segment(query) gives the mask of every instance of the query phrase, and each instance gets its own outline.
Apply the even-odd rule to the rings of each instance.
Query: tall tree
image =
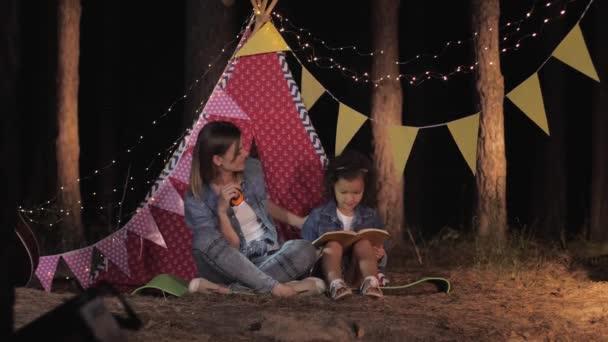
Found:
[[[500,240],[505,239],[507,226],[506,193],[506,161],[504,137],[504,114],[503,110],[504,92],[504,82],[500,67],[499,46],[499,21],[500,11],[499,0],[472,0],[472,28],[476,32],[474,42],[475,58],[478,63],[476,74],[476,85],[481,111],[480,116],[477,152],[477,162],[476,183],[477,187],[476,210],[479,237],[491,237]]]
[[[79,180],[79,156],[80,152],[78,130],[78,98],[79,76],[80,30],[81,6],[80,0],[58,0],[58,52],[57,83],[57,112],[58,134],[56,141],[57,179],[59,190],[59,204],[63,209],[68,211],[69,215],[65,215],[62,226],[62,248],[69,249],[77,247],[84,242],[84,236],[81,215],[81,198]]]
[[[394,78],[386,79],[373,89],[371,114],[374,121],[372,128],[374,143],[374,165],[377,177],[378,203],[378,212],[383,219],[390,233],[397,238],[396,241],[401,241],[403,236],[404,213],[403,176],[397,176],[394,170],[394,165],[388,131],[388,125],[401,125],[402,121],[401,117],[403,98],[402,90],[400,82]],[[383,52],[374,54],[371,73],[372,79],[379,79],[385,75],[399,75],[399,65],[394,63],[399,57],[399,42],[398,38],[399,26],[399,0],[374,0],[372,4],[372,12],[373,50]]]
[[[188,97],[186,101],[183,127],[190,127],[194,119],[198,118],[196,111],[207,100],[219,78],[222,74],[234,48],[236,47],[236,43],[225,48],[226,44],[235,39],[239,26],[240,11],[249,4],[244,1],[237,3],[232,0],[212,1],[186,1],[186,29],[185,78],[187,87],[205,74],[201,81],[195,85],[194,91]],[[219,54],[223,54],[218,59],[214,60]]]
[[[594,107],[592,117],[592,154],[591,191],[590,228],[591,239],[598,242],[604,242],[608,241],[608,153],[605,152],[608,148],[608,89],[603,82],[598,87],[599,91],[595,93],[594,102]],[[596,65],[599,65],[608,58],[608,48],[605,43],[606,38],[608,38],[608,29],[604,21],[602,16],[598,15],[596,21],[596,40],[599,52]],[[605,68],[599,68],[598,71],[601,80],[606,80],[608,76],[605,72]],[[601,2],[595,5],[607,7],[605,3]],[[600,10],[598,13],[606,13]]]

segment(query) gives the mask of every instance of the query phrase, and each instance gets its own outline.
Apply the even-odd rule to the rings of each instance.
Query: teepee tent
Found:
[[[230,121],[242,130],[243,147],[248,150],[254,141],[264,172],[269,196],[272,201],[300,215],[305,215],[322,200],[322,171],[327,159],[323,148],[310,120],[299,89],[287,64],[285,53],[289,48],[271,22],[267,22],[251,35],[245,35],[200,114],[133,217],[118,231],[91,246],[61,254],[42,257],[36,274],[45,290],[50,291],[57,264],[61,257],[84,288],[103,279],[123,290],[130,290],[147,282],[159,274],[170,273],[189,280],[195,276],[195,267],[191,254],[191,231],[185,226],[183,200],[187,190],[193,148],[200,129],[208,122],[219,120]],[[299,232],[280,224],[278,233],[283,241],[299,237]]]

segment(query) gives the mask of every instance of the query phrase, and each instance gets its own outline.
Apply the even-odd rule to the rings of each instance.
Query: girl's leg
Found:
[[[278,281],[262,271],[247,258],[237,250],[230,246],[225,239],[220,237],[207,243],[200,249],[194,249],[193,253],[199,276],[213,282],[223,284],[228,284],[239,283],[259,293],[270,293]]]
[[[343,248],[341,244],[337,242],[333,241],[329,241],[323,248],[322,261],[322,267],[324,278],[327,280],[328,286],[332,281],[343,278],[342,271],[342,264]]]
[[[280,282],[286,282],[300,278],[308,275],[316,261],[317,257],[315,249],[309,241],[303,240],[290,240],[283,245],[280,250],[270,256],[262,261],[257,263],[260,270]]]
[[[344,250],[341,244],[330,240],[325,246],[323,250],[322,265],[324,276],[328,284],[330,297],[335,300],[339,300],[353,293],[343,279],[342,268],[342,261]]]
[[[368,239],[362,239],[355,243],[353,247],[353,262],[359,272],[359,279],[353,279],[353,283],[355,286],[359,286],[363,279],[369,276],[376,276],[378,272],[378,263],[373,250],[372,245]]]
[[[353,283],[360,288],[360,293],[366,295],[378,298],[383,296],[382,292],[379,287],[379,283],[376,277],[378,271],[377,260],[375,256],[373,248],[369,240],[364,239],[364,240],[357,241],[353,247],[353,264],[358,271],[358,276],[353,281]]]

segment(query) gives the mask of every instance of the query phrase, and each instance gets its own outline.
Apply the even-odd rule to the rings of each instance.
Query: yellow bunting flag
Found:
[[[303,67],[302,70],[302,81],[301,79],[302,95],[303,101],[307,109],[310,110],[311,108],[325,91],[323,87],[312,75],[308,70]]]
[[[269,21],[251,36],[240,50],[236,54],[237,57],[273,52],[280,51],[290,50],[290,49],[274,25]]]
[[[476,174],[476,157],[479,122],[479,113],[457,120],[453,121],[447,124],[449,130],[468,165],[473,173]]]
[[[574,27],[562,41],[555,50],[552,55],[554,57],[558,59],[564,63],[598,82],[600,81],[586,45],[582,31],[578,23]]]
[[[416,137],[419,128],[405,126],[393,125],[389,125],[388,128],[389,139],[390,139],[393,156],[394,170],[397,176],[402,176]]]
[[[549,131],[545,109],[541,91],[539,78],[537,73],[535,73],[507,94],[507,97],[525,114],[549,136]]]
[[[335,154],[338,155],[342,152],[359,129],[365,122],[368,118],[364,115],[347,106],[342,103],[339,103],[339,107],[337,127],[336,137]]]

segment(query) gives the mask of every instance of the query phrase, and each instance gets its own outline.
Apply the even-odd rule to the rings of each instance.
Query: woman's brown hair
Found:
[[[232,145],[236,142],[238,147],[241,137],[241,133],[239,128],[235,125],[229,122],[221,121],[215,121],[207,124],[200,130],[192,156],[191,172],[190,177],[190,190],[196,198],[200,198],[203,184],[209,184],[217,175],[216,167],[213,163],[213,156],[218,155],[224,155]],[[239,152],[235,150],[235,154]]]

